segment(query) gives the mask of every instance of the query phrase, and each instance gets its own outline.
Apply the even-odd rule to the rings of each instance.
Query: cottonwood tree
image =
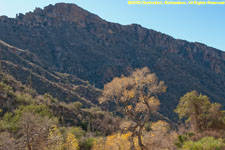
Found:
[[[123,76],[114,78],[113,80],[105,85],[102,95],[99,99],[99,103],[106,103],[111,101],[115,103],[117,110],[130,120],[132,121],[131,126],[126,128],[131,130],[133,134],[132,136],[138,136],[138,143],[142,150],[146,148],[145,147],[142,141],[142,133],[146,122],[149,121],[151,115],[158,111],[160,103],[157,97],[157,94],[162,93],[166,91],[166,87],[163,81],[159,81],[155,74],[150,72],[148,68],[145,67],[141,69],[136,69],[129,77]]]
[[[217,103],[211,103],[209,99],[210,98],[205,95],[199,94],[195,91],[191,91],[193,92],[189,92],[182,97],[181,98],[179,103],[175,111],[179,116],[182,120],[182,118],[188,119],[185,122],[191,125],[195,132],[202,132],[208,129],[213,130],[225,130],[225,111],[221,110],[221,104]]]
[[[19,140],[20,141],[18,146],[22,149],[32,150],[36,150],[45,149],[49,141],[48,140],[48,134],[50,129],[55,123],[55,121],[47,117],[40,117],[40,116],[29,113],[24,113],[22,116],[20,123],[19,122],[20,129],[17,133],[21,136]]]

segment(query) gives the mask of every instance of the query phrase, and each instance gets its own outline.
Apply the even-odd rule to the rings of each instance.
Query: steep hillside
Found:
[[[0,43],[0,58],[5,68],[18,80],[25,82],[29,76],[31,71],[34,79],[33,84],[34,88],[41,93],[50,92],[55,96],[62,100],[74,98],[75,101],[80,96],[95,103],[98,94],[94,95],[95,91],[91,93],[89,88],[82,88],[88,92],[75,93],[71,96],[71,92],[77,91],[72,87],[79,85],[80,88],[90,86],[93,90],[100,91],[85,82],[87,81],[99,88],[101,88],[114,77],[123,74],[127,75],[136,68],[140,68],[146,66],[159,77],[159,79],[164,81],[168,87],[168,92],[160,97],[161,103],[161,111],[172,118],[174,114],[172,111],[176,106],[180,97],[192,90],[196,90],[209,96],[213,100],[225,105],[225,52],[215,49],[199,43],[192,43],[185,41],[175,39],[167,35],[151,30],[147,29],[135,24],[123,26],[119,24],[107,22],[99,17],[84,10],[73,4],[69,4],[59,3],[60,4],[46,6],[43,10],[38,8],[31,12],[24,14],[20,14],[15,18],[9,18],[5,16],[0,17],[0,40],[5,41]],[[80,84],[76,83],[78,79]]]
[[[1,53],[0,57],[1,69],[10,74],[15,78],[23,83],[28,85],[37,90],[38,93],[41,94],[49,93],[58,98],[62,101],[69,101],[67,102],[79,101],[85,105],[83,106],[89,107],[96,105],[93,103],[97,103],[97,98],[100,92],[98,89],[90,85],[89,83],[78,78],[76,76],[63,73],[55,72],[51,73],[38,65],[37,65],[40,60],[36,55],[28,51],[23,50],[10,45],[0,40],[0,53]],[[32,60],[33,62],[29,61]]]

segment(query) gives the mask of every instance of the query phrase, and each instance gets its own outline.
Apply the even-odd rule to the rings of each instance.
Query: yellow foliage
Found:
[[[148,102],[149,105],[152,111],[157,111],[160,104],[160,102],[157,98],[153,97],[150,97],[147,102]]]
[[[101,140],[95,142],[92,148],[92,150],[130,150],[131,148],[131,144],[129,138],[130,138],[132,134],[131,132],[128,132],[124,134],[117,133],[109,136],[108,135],[105,141],[103,139],[99,139]],[[140,150],[140,147],[138,145],[138,138],[136,137],[134,137],[133,142],[134,142],[135,150]]]
[[[132,134],[131,132],[127,132],[126,134],[121,134],[120,136],[123,140],[127,140]]]
[[[61,133],[57,126],[53,126],[50,130],[49,132],[48,139],[50,144],[48,146],[48,150],[63,150],[63,141]]]
[[[141,150],[141,149],[138,143],[138,137],[134,137],[133,141],[134,143],[135,150]]]
[[[104,142],[103,138],[99,138],[98,140],[93,143],[92,150],[105,150],[104,146]]]
[[[131,110],[132,109],[132,105],[130,105],[126,107],[128,108],[126,109]]]
[[[68,133],[65,144],[64,143],[64,148],[67,150],[78,150],[79,148],[78,140],[75,138],[74,134],[70,133]]]
[[[143,136],[143,124],[149,121],[151,113],[157,111],[159,107],[160,103],[158,99],[155,96],[160,93],[165,92],[166,88],[163,82],[159,81],[155,74],[150,72],[150,70],[146,67],[145,67],[141,69],[137,69],[129,76],[121,76],[120,78],[116,77],[110,82],[104,85],[104,89],[102,95],[99,99],[100,104],[110,101],[115,102],[116,106],[121,113],[129,119],[136,124],[134,129],[139,129],[138,136]],[[105,146],[104,149],[110,149],[114,150],[121,149],[119,150],[125,149],[129,150],[134,143],[130,143],[131,139],[123,135],[113,134],[115,135],[108,136],[103,144]],[[143,145],[142,141],[139,138],[140,145]],[[122,125],[123,129],[128,129],[123,125]]]
[[[135,91],[133,90],[124,90],[122,94],[121,101],[126,102],[124,101],[128,101],[135,97]]]
[[[118,150],[128,150],[130,147],[130,143],[128,139],[130,135],[129,133],[125,134],[122,134],[122,135],[118,133],[107,137],[105,144],[105,148],[107,149]]]
[[[146,104],[142,103],[144,102],[140,102],[136,104],[135,111],[138,112],[143,112],[147,111],[147,107]]]
[[[130,98],[134,98],[135,94],[135,92],[131,90],[129,91],[128,92],[128,97]]]
[[[167,122],[159,120],[159,121],[153,123],[151,127],[151,128],[153,132],[158,132],[163,133],[167,132],[169,128],[169,124]]]

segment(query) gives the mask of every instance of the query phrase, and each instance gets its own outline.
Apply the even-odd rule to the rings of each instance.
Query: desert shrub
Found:
[[[185,142],[189,141],[190,139],[194,134],[192,133],[186,133],[179,135],[176,140],[175,143],[175,144],[178,148],[182,148],[182,146],[183,146]]]
[[[172,150],[176,148],[175,144],[174,143],[175,139],[177,139],[177,133],[173,131],[170,130],[170,127],[168,123],[164,121],[159,120],[159,121],[151,123],[151,130],[143,135],[143,140],[145,147],[146,145],[146,150],[156,150],[154,149],[161,150]]]
[[[223,150],[221,149],[225,148],[225,144],[223,139],[219,138],[220,139],[216,139],[212,137],[205,137],[200,140],[195,142],[193,141],[189,141],[185,142],[183,146],[182,147],[183,150]]]
[[[16,96],[15,100],[18,102],[22,103],[23,104],[30,104],[35,102],[33,98],[30,94],[27,93],[15,92],[15,96]]]
[[[86,138],[82,139],[79,143],[80,149],[85,150],[91,150],[92,147],[95,141],[95,138],[89,137],[91,138]]]
[[[48,103],[57,103],[59,101],[51,95],[47,93],[45,93],[43,97],[44,97],[44,101]]]
[[[16,132],[19,127],[19,122],[21,119],[21,118],[24,113],[30,113],[38,115],[43,117],[44,116],[53,117],[53,116],[49,110],[49,108],[45,105],[44,104],[38,105],[31,104],[31,105],[24,106],[22,105],[12,113],[13,112],[9,112],[5,113],[1,121],[0,122],[0,130],[9,130],[11,132]]]
[[[16,114],[22,114],[24,112],[28,112],[34,114],[36,114],[42,116],[47,116],[52,117],[52,114],[47,106],[43,104],[38,105],[34,104],[32,104],[30,105],[24,106],[22,105],[17,109],[15,111]]]
[[[67,128],[67,132],[69,132],[75,135],[77,139],[80,139],[85,136],[86,132],[80,127],[69,127],[71,128]]]
[[[12,87],[9,86],[2,82],[0,82],[0,90],[6,92],[11,92],[12,91]]]
[[[9,130],[11,132],[15,132],[18,128],[18,123],[20,119],[20,116],[16,115],[14,115],[14,114],[10,112],[11,113],[5,113],[1,121],[0,122],[0,129],[1,131],[5,130]]]

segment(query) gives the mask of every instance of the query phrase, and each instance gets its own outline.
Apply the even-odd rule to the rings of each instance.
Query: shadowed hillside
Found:
[[[207,95],[212,99],[225,105],[225,52],[215,49],[199,43],[192,43],[182,40],[175,39],[170,36],[151,30],[147,29],[135,24],[123,26],[119,24],[108,22],[72,4],[58,3],[60,4],[46,6],[43,10],[38,8],[31,12],[24,14],[19,14],[16,18],[0,17],[0,51],[1,53],[0,58],[3,68],[11,74],[17,79],[25,83],[31,74],[33,86],[38,92],[42,94],[47,92],[52,94],[62,100],[78,100],[87,105],[93,105],[96,101],[99,92],[98,88],[102,89],[104,84],[112,80],[113,77],[123,74],[128,75],[136,68],[141,68],[146,66],[159,77],[159,79],[164,81],[167,86],[167,92],[160,97],[161,103],[161,112],[172,118],[174,114],[172,111],[178,103],[178,99],[187,92],[195,90]],[[93,87],[94,84],[97,88]]]

